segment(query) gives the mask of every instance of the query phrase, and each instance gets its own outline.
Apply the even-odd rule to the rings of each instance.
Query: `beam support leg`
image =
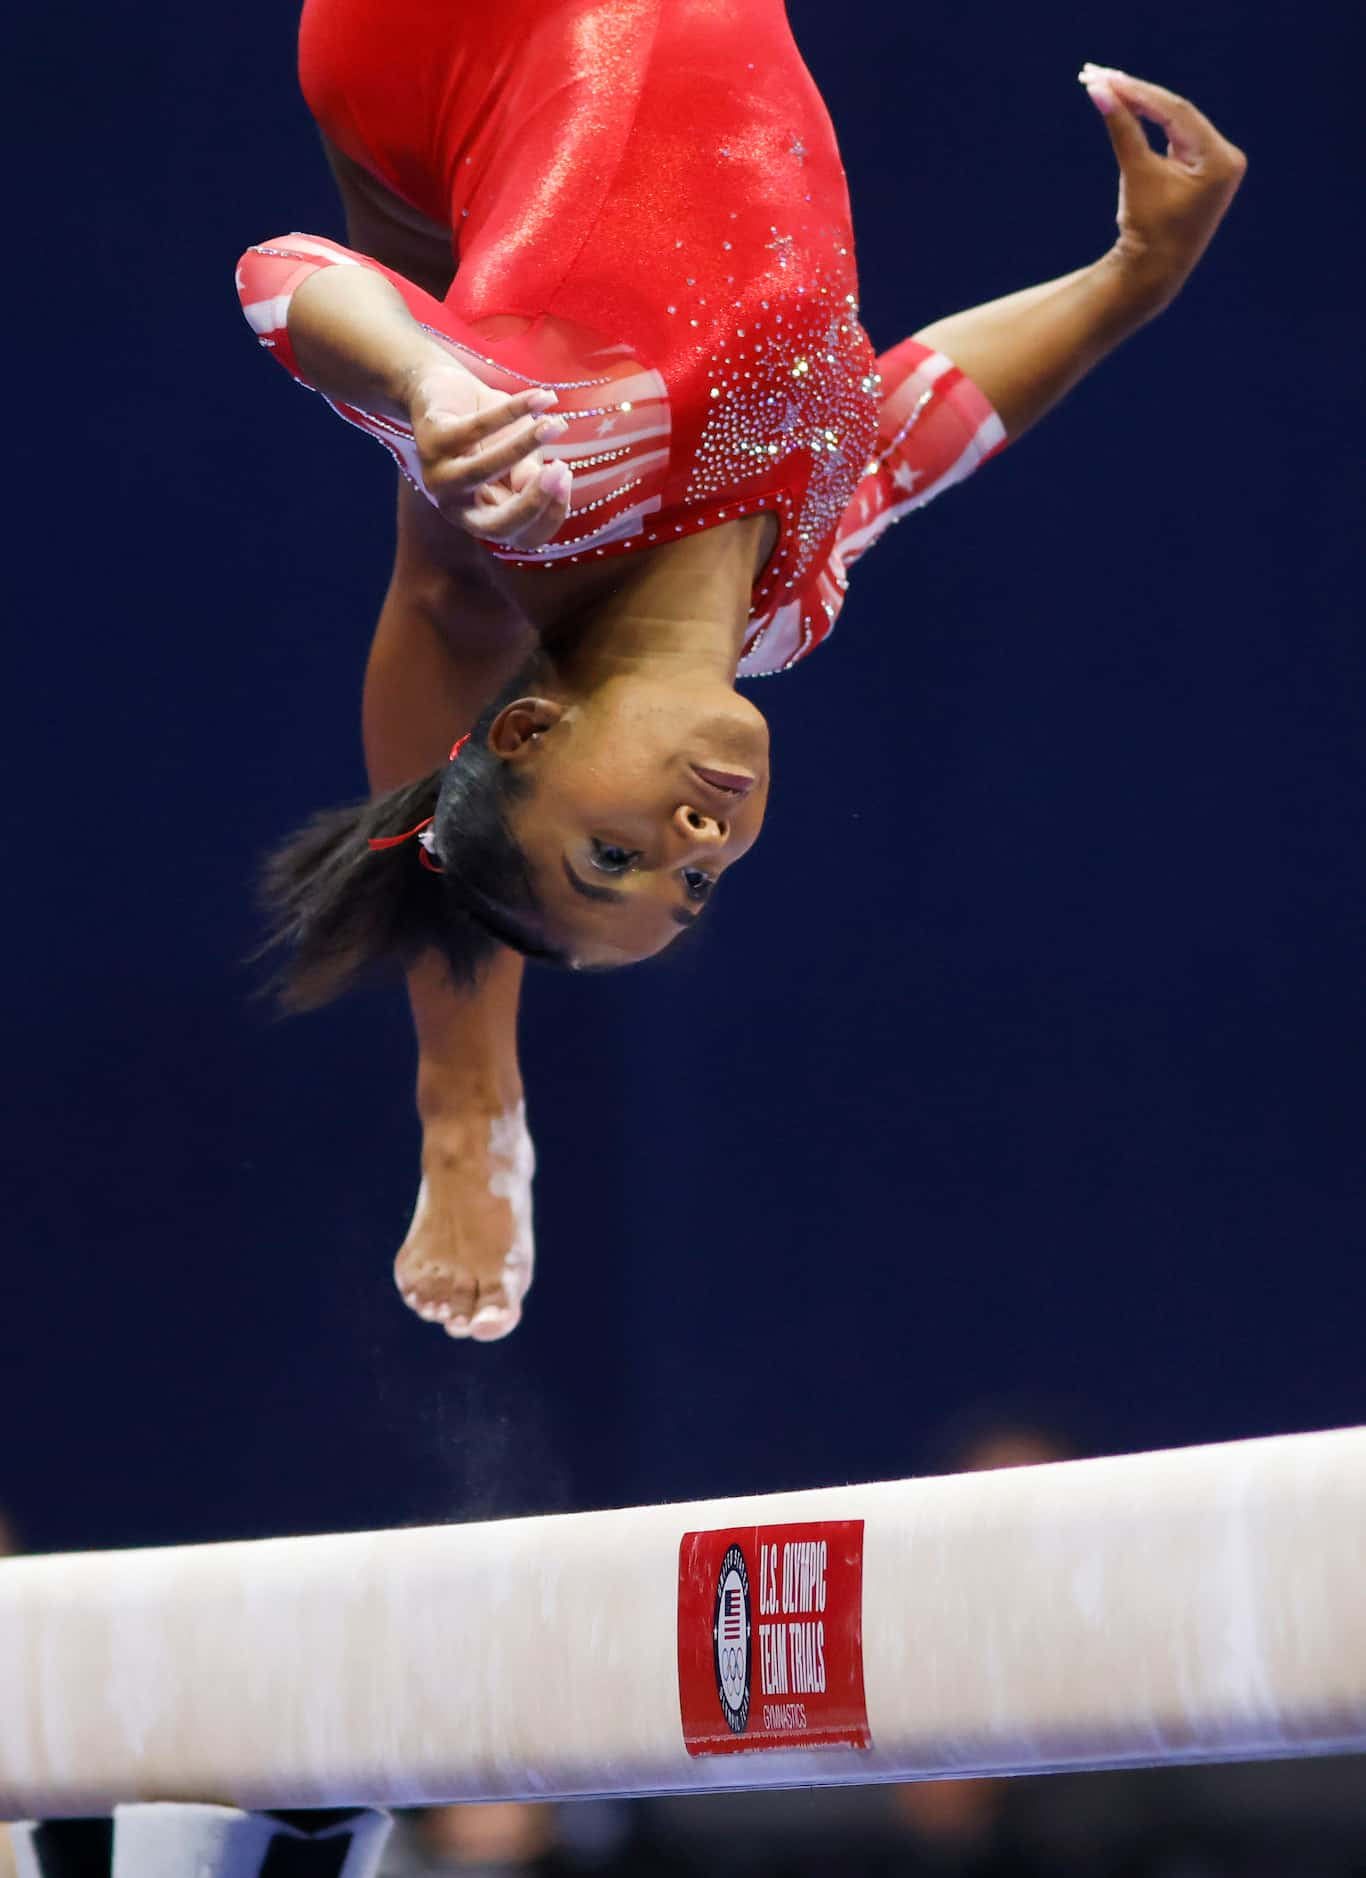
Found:
[[[221,1806],[165,1803],[119,1806],[111,1820],[73,1820],[22,1824],[10,1828],[20,1878],[377,1878],[381,1855],[392,1824],[388,1814],[372,1810],[345,1809],[322,1813],[253,1814]]]

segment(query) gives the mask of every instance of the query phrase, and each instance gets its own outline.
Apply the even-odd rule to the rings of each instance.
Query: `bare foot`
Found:
[[[520,1321],[522,1300],[531,1282],[534,1256],[531,1197],[535,1158],[522,1101],[503,1113],[476,1112],[427,1120],[422,1153],[423,1176],[412,1221],[395,1263],[395,1281],[406,1303],[424,1320],[440,1323],[451,1336],[490,1341],[506,1336]]]

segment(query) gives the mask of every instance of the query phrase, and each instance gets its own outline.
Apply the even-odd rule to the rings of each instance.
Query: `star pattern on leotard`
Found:
[[[809,464],[794,528],[796,543],[787,585],[795,585],[810,565],[816,549],[843,513],[865,468],[876,433],[878,380],[853,294],[836,294],[819,282],[814,295],[782,300],[782,309],[750,333],[738,328],[731,351],[713,359],[710,372],[713,409],[701,436],[685,499],[692,502],[709,499],[759,474],[769,478],[790,455],[802,454]]]
[[[775,226],[772,231],[775,238],[764,246],[775,252],[779,265],[785,268],[790,265],[792,258],[791,250],[793,241],[792,234],[779,234]]]

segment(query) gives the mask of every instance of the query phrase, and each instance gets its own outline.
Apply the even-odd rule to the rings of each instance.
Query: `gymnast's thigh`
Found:
[[[412,209],[324,135],[323,146],[344,210],[349,246],[406,278],[438,300],[444,299],[453,282],[456,266],[450,229]]]

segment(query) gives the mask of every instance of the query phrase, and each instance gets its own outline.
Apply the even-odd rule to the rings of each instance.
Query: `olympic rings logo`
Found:
[[[713,1627],[713,1649],[717,1691],[722,1712],[731,1732],[740,1734],[748,1728],[750,1693],[752,1611],[748,1567],[740,1544],[729,1546],[718,1572]]]

